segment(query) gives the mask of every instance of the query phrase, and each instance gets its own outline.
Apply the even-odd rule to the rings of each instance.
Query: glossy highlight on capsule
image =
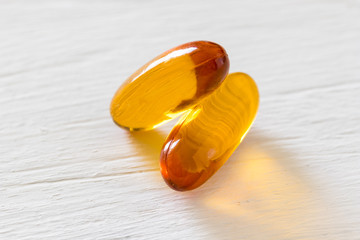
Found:
[[[152,60],[139,69],[127,79],[125,83],[120,87],[113,97],[110,107],[111,116],[116,124],[131,131],[140,130],[150,130],[174,118],[180,114],[196,105],[202,99],[213,92],[222,82],[228,73],[229,65],[229,61],[226,51],[219,45],[215,43],[204,41],[196,41],[184,44],[169,50]]]
[[[245,136],[254,121],[257,111],[259,103],[259,95],[257,87],[252,78],[246,74],[242,73],[233,73],[228,76],[217,90],[201,102],[186,115],[182,118],[172,130],[166,140],[162,149],[160,159],[160,167],[162,175],[166,183],[172,188],[179,191],[191,190],[198,187],[208,180],[227,160]]]

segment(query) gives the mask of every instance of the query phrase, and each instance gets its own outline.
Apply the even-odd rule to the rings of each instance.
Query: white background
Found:
[[[0,239],[274,239],[359,239],[360,231],[360,1],[351,0],[195,1],[102,1],[98,0],[86,1],[28,1],[0,0]],[[171,190],[162,180],[158,164],[160,150],[167,134],[175,123],[171,122],[155,131],[131,134],[117,127],[111,120],[109,106],[112,96],[123,81],[139,67],[165,50],[193,40],[210,40],[223,45],[229,54],[231,65],[230,72],[239,71],[246,72],[254,78],[258,85],[261,97],[260,109],[255,124],[244,141],[229,160],[205,185],[194,191],[182,193]]]

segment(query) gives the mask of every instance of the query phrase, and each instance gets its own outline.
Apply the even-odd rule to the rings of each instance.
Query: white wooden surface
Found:
[[[0,0],[0,235],[0,239],[345,239],[360,239],[360,0],[343,0],[205,1],[93,1]],[[131,134],[117,127],[109,117],[109,103],[116,89],[136,69],[159,53],[185,42],[194,40],[210,40],[222,44],[229,53],[232,71],[242,71],[249,74],[257,81],[261,95],[261,105],[257,120],[245,141],[219,172],[199,189],[184,193],[175,192],[166,186],[160,175],[158,163],[160,149],[166,136],[175,122],[170,123],[156,131]]]

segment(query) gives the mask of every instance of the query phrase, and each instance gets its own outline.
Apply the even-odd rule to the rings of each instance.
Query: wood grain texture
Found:
[[[146,1],[88,1],[2,0],[0,4],[0,200],[0,239],[269,239],[358,239],[360,232],[360,124],[360,1],[310,0],[240,1]],[[174,121],[155,131],[131,134],[114,125],[108,112],[110,101],[117,88],[130,74],[159,53],[185,42],[204,39],[219,43],[227,50],[231,63],[230,72],[239,71],[248,73],[258,84],[261,102],[258,116],[248,136],[221,170],[202,187],[192,192],[178,193],[168,188],[161,178],[158,164],[160,149]]]

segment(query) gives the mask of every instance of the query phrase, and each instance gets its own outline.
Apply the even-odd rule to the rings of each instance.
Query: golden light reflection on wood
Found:
[[[224,180],[222,185],[214,193],[200,193],[199,205],[210,211],[214,211],[218,221],[226,222],[230,217],[232,224],[247,224],[261,231],[267,232],[270,235],[274,234],[283,236],[286,239],[292,239],[299,236],[307,232],[307,227],[306,223],[309,218],[315,214],[325,214],[326,208],[314,202],[315,197],[311,185],[297,173],[295,173],[288,168],[291,161],[284,164],[285,159],[278,159],[259,146],[257,147],[255,142],[249,144],[245,141],[244,145],[239,147],[229,164],[225,178],[223,173],[208,182],[209,186],[212,182]]]

